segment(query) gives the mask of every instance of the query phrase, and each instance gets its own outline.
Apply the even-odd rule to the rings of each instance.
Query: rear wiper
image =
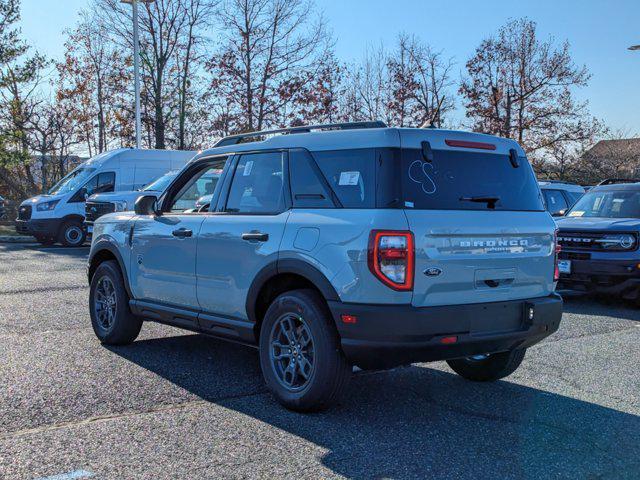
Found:
[[[494,196],[475,196],[471,197],[460,197],[459,201],[465,201],[479,203],[486,203],[488,209],[494,209],[497,202],[500,201],[500,197]]]

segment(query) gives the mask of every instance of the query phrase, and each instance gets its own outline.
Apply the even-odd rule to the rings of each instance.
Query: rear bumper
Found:
[[[465,305],[429,307],[414,307],[410,305],[370,305],[329,302],[329,307],[340,332],[342,349],[349,361],[363,369],[386,368],[409,363],[443,360],[529,347],[557,330],[562,316],[562,300],[559,295],[553,294],[547,297],[523,300]],[[356,324],[346,324],[340,319],[343,314],[357,316]],[[456,337],[455,343],[441,343],[444,337]],[[528,312],[533,308],[533,319],[529,319]]]
[[[37,219],[23,220],[15,219],[15,226],[16,232],[28,235],[31,235],[41,237],[56,237],[62,223],[62,219],[53,218],[49,219]]]
[[[640,270],[638,266],[640,259],[590,259],[582,260],[569,258],[571,262],[571,274],[560,274],[559,288],[566,288],[597,292],[606,294],[619,295],[629,298],[637,298],[640,291]]]

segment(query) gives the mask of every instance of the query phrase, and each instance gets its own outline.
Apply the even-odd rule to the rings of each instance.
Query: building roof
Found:
[[[584,154],[585,157],[600,158],[605,158],[613,156],[631,158],[636,157],[640,157],[640,138],[631,138],[629,139],[600,140]]]

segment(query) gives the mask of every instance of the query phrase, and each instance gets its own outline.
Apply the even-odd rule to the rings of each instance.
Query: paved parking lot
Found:
[[[356,375],[344,404],[322,414],[300,415],[281,409],[263,387],[256,351],[153,323],[145,324],[140,338],[130,347],[104,348],[96,341],[90,326],[87,305],[88,290],[84,269],[88,248],[70,249],[0,244],[0,478],[103,478],[351,477],[356,478],[640,478],[640,310],[616,302],[609,305],[570,295],[560,331],[529,351],[522,367],[508,379],[491,384],[474,384],[457,377],[442,363],[414,365],[389,371]]]

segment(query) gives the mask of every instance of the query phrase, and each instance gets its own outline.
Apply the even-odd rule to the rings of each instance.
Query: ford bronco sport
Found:
[[[640,301],[640,255],[638,250],[640,235],[640,183],[630,183],[612,184],[606,181],[588,191],[569,211],[566,216],[557,221],[559,230],[558,239],[562,249],[559,263],[560,287],[609,295],[617,295],[630,300]]]
[[[563,301],[554,293],[556,269],[555,223],[543,204],[533,170],[515,141],[480,134],[441,130],[388,128],[378,122],[303,127],[225,137],[213,148],[194,157],[159,198],[145,195],[137,200],[134,212],[111,213],[96,220],[88,267],[91,321],[96,335],[105,345],[128,344],[138,336],[143,320],[151,320],[258,347],[263,375],[270,391],[286,407],[302,411],[316,410],[334,403],[347,384],[354,365],[364,369],[386,368],[414,362],[446,360],[452,369],[465,378],[478,381],[498,380],[512,373],[522,362],[526,349],[558,329]],[[210,172],[223,170],[207,209],[186,208],[184,201]]]

